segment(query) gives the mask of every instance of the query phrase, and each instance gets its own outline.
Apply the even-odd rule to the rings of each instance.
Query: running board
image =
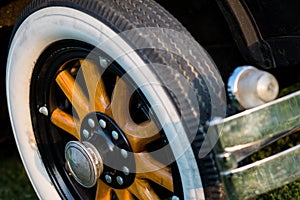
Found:
[[[214,119],[210,124],[211,130],[208,135],[212,142],[215,138],[219,138],[217,143],[214,147],[216,158],[222,179],[224,183],[227,193],[228,199],[246,199],[266,192],[284,185],[300,178],[300,144],[287,150],[251,164],[242,167],[238,167],[238,163],[250,155],[277,140],[289,134],[296,132],[300,127],[300,90],[287,96],[278,99],[274,101],[227,118],[223,119]]]

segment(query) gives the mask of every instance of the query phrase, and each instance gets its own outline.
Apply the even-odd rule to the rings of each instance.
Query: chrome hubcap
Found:
[[[88,142],[83,142],[71,141],[67,143],[65,150],[65,156],[68,168],[70,172],[77,182],[83,186],[89,188],[94,186],[103,171],[103,162],[101,157],[96,148],[92,144]]]

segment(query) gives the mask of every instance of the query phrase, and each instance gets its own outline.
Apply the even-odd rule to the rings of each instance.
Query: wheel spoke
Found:
[[[88,60],[85,60],[81,62],[81,70],[82,70],[85,81],[89,96],[90,104],[91,108],[94,108],[90,110],[93,110],[98,111],[104,113],[110,103],[110,101],[107,95],[105,87],[102,78],[101,80],[101,75],[98,68],[96,64]]]
[[[71,74],[66,70],[65,70],[61,72],[60,72],[56,78],[56,81],[59,86],[62,90],[70,102],[71,102],[75,109],[81,121],[84,117],[89,111],[88,101],[79,85],[77,84]]]
[[[120,190],[114,189],[116,190],[114,190],[119,200],[133,200],[135,199],[131,192],[130,191],[126,189]]]
[[[122,127],[122,128],[128,139],[134,152],[140,152],[144,150],[147,144],[148,144],[160,138],[160,134],[156,126],[153,121],[150,120],[140,124],[137,124],[133,122],[127,121],[129,122]]]
[[[128,84],[127,85],[123,79],[117,78],[117,82],[113,92],[112,102],[111,105],[112,113],[113,117],[118,124],[121,128],[125,126],[125,124],[129,122],[127,121],[132,121],[129,111],[130,102],[131,96],[133,93],[133,89]]]
[[[145,145],[154,141],[160,137],[159,131],[155,123],[151,120],[146,121],[140,124],[138,124],[133,121],[129,111],[130,105],[130,100],[133,93],[133,88],[126,84],[123,79],[117,78],[117,82],[116,86],[114,90],[111,106],[112,116],[121,128],[125,133],[129,141],[134,152],[140,152],[145,149]]]
[[[137,153],[135,154],[137,169],[137,177],[145,178],[154,182],[169,190],[169,191],[173,191],[173,181],[170,168],[165,166],[152,158],[148,153]]]
[[[75,137],[79,140],[80,138],[79,133],[77,130],[79,130],[79,126],[78,129],[77,129],[76,124],[78,124],[80,123],[76,123],[75,119],[70,115],[66,113],[59,109],[55,109],[52,114],[51,116],[51,120],[53,124],[60,128],[69,133]]]
[[[102,180],[98,180],[97,185],[96,198],[94,199],[99,200],[111,200],[112,196],[112,189],[101,181]]]
[[[159,198],[148,182],[148,181],[140,179],[136,179],[133,184],[129,187],[130,192],[134,194],[138,199],[148,200],[152,200],[159,199]]]

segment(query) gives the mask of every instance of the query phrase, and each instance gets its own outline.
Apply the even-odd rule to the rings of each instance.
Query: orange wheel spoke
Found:
[[[105,113],[105,114],[113,119],[112,109],[111,108],[111,104],[106,108]]]
[[[129,141],[134,152],[140,152],[145,149],[145,145],[154,141],[160,137],[159,131],[157,127],[153,121],[149,120],[145,122],[140,124],[136,124],[132,119],[129,110],[131,97],[133,93],[133,88],[126,84],[124,80],[120,78],[117,78],[117,83],[113,95],[112,103],[110,108],[112,112],[112,116],[121,128],[125,133]]]
[[[57,110],[54,110],[51,116],[51,120],[53,124],[69,133],[75,137],[79,140],[80,138],[78,130],[77,132],[76,124],[77,124],[72,116],[66,113],[59,109],[55,109]]]
[[[173,182],[170,168],[166,166],[165,166],[152,158],[148,153],[137,153],[135,154],[137,169],[137,177],[145,178],[154,182],[169,190],[169,191],[173,191]]]
[[[140,179],[136,179],[133,184],[129,187],[130,192],[134,194],[138,199],[149,200],[154,200],[159,199],[159,198],[148,182],[148,181]]]
[[[146,146],[146,144],[148,144],[160,138],[160,135],[158,130],[156,126],[153,121],[150,120],[140,124],[137,124],[133,122],[128,122],[123,128],[123,130],[127,137],[132,147],[134,152],[140,152],[144,150]]]
[[[82,70],[89,96],[90,102],[90,106],[95,109],[91,109],[97,111],[105,113],[106,108],[110,105],[110,101],[107,95],[105,87],[102,78],[101,80],[101,75],[98,68],[96,64],[88,60],[85,60],[81,62],[81,70]]]
[[[59,86],[62,90],[70,102],[71,102],[80,118],[82,120],[83,118],[89,111],[88,101],[79,85],[77,84],[71,74],[66,70],[65,70],[61,72],[60,72],[56,78],[56,81]]]
[[[114,190],[119,200],[133,200],[135,199],[131,192],[130,191],[126,189],[120,190],[114,189],[116,190]]]
[[[111,106],[112,112],[112,116],[121,128],[123,128],[128,121],[132,121],[129,111],[130,100],[133,93],[133,89],[129,85],[125,83],[125,81],[119,78],[117,78],[117,82],[113,92],[113,94]]]
[[[94,199],[99,200],[111,200],[112,196],[112,189],[101,181],[102,180],[98,180],[97,185],[96,198]]]

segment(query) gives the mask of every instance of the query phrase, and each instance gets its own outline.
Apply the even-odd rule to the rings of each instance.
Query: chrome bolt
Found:
[[[95,123],[93,119],[89,118],[91,119],[88,119],[88,123],[91,128],[94,128],[95,127]]]
[[[42,107],[40,107],[39,110],[40,113],[46,116],[48,116],[48,109],[44,106]]]
[[[112,131],[112,137],[116,140],[118,140],[119,136],[119,135],[116,131]]]
[[[124,182],[122,177],[118,176],[117,177],[116,179],[119,185],[123,185]]]
[[[172,195],[172,200],[180,200],[179,197],[178,197],[174,195],[173,197]]]
[[[112,179],[110,175],[105,175],[105,179],[107,183],[111,183],[112,181]]]
[[[108,60],[102,57],[99,57],[99,60],[100,64],[103,68],[107,68],[109,64]]]
[[[121,155],[125,158],[129,157],[128,156],[128,154],[126,150],[122,149],[121,150]]]
[[[83,131],[83,136],[86,138],[88,138],[90,134],[85,128]]]
[[[106,128],[106,122],[103,120],[101,119],[100,118],[99,123],[102,128]]]
[[[122,169],[124,171],[122,172],[126,175],[129,175],[129,169],[125,166],[124,165]]]

